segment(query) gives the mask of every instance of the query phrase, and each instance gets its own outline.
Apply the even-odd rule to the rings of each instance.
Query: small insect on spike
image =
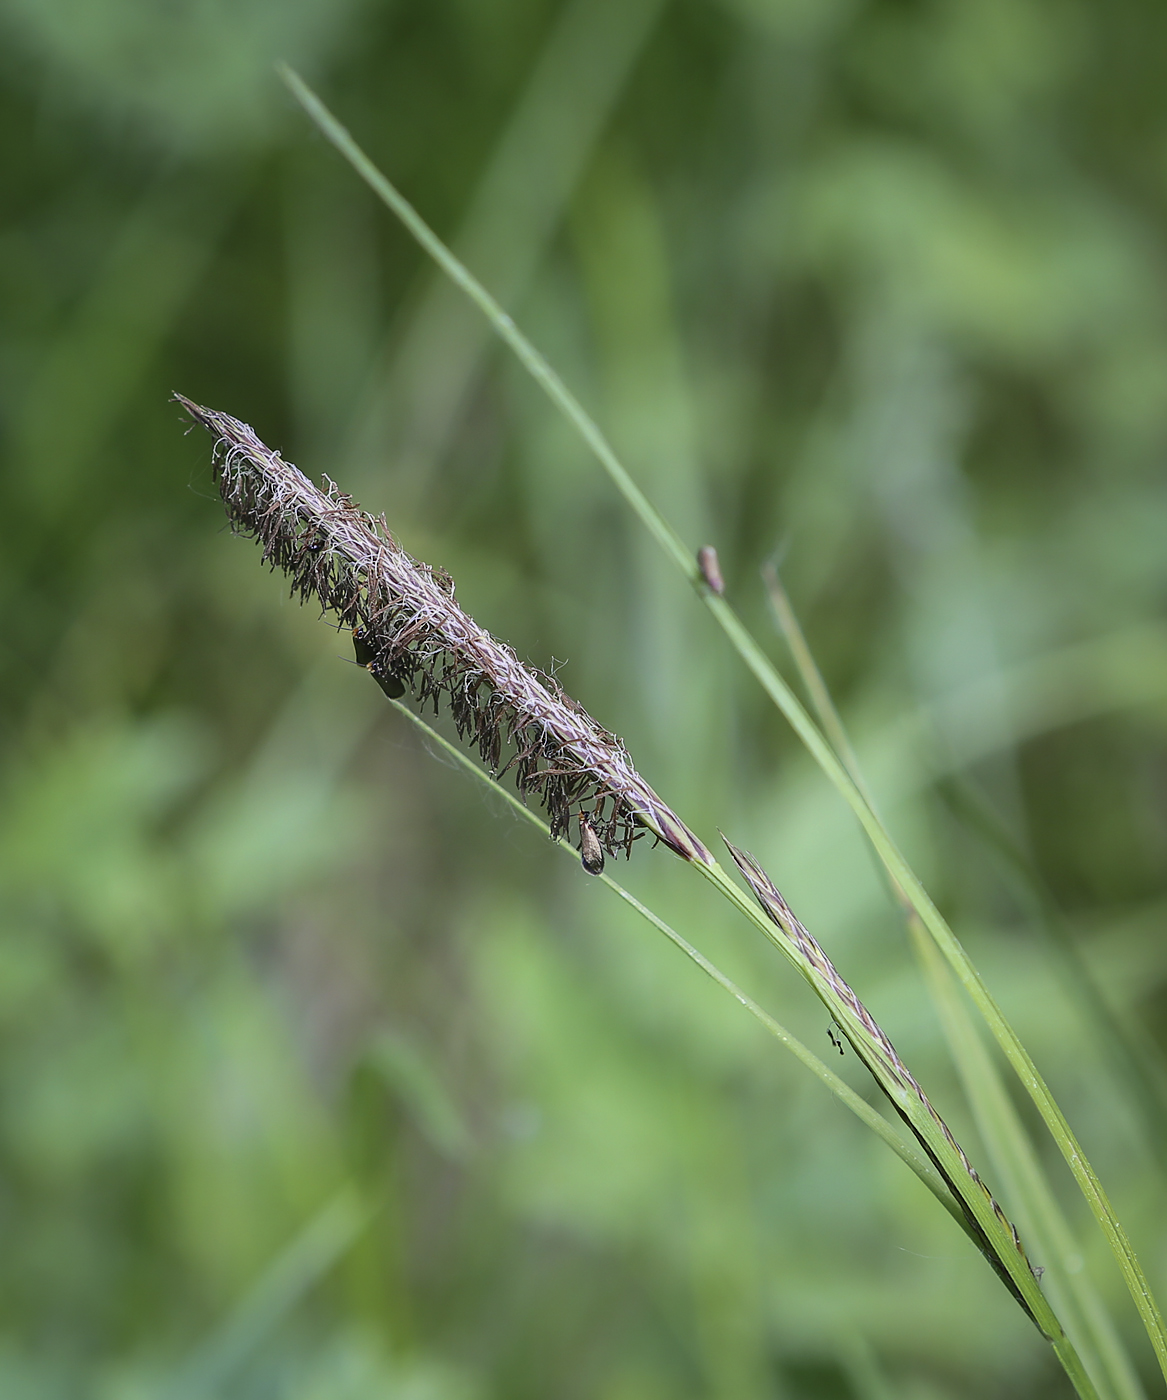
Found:
[[[721,573],[716,549],[710,545],[705,545],[698,551],[697,560],[701,574],[706,584],[712,592],[718,596],[724,595],[725,587]]]
[[[844,1049],[842,1037],[836,1033],[835,1028],[828,1026],[828,1036],[833,1046],[837,1049],[840,1056],[844,1055]]]
[[[604,867],[604,854],[599,839],[587,818],[581,815],[579,822],[581,863],[586,872],[593,875],[599,875]]]
[[[384,672],[377,666],[376,653],[369,643],[364,629],[359,627],[353,630],[352,637],[357,664],[369,671],[387,697],[393,699],[400,699],[405,694],[405,684],[391,672]]]

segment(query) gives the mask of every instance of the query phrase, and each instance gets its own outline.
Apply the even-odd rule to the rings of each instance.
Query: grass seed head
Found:
[[[472,744],[496,777],[512,768],[521,794],[534,794],[547,810],[554,837],[566,837],[573,816],[589,813],[580,830],[586,869],[596,864],[594,852],[630,852],[633,841],[647,830],[684,859],[714,865],[712,854],[639,775],[619,738],[602,728],[553,678],[521,663],[513,650],[478,625],[455,601],[453,579],[443,570],[414,559],[394,540],[383,517],[371,517],[326,477],[320,488],[264,444],[247,424],[176,394],[174,399],[215,436],[215,479],[233,527],[261,542],[265,561],[289,575],[293,596],[316,599],[338,626],[352,629],[356,659],[394,700],[408,691],[422,704],[447,705],[460,736]],[[503,766],[504,744],[514,749]]]

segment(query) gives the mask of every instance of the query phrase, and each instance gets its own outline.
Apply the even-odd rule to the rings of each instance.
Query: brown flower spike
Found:
[[[392,699],[409,691],[422,703],[432,701],[436,712],[444,695],[461,738],[471,740],[497,777],[513,767],[521,794],[535,793],[546,808],[555,838],[569,834],[573,818],[577,822],[586,869],[602,869],[602,850],[629,854],[633,840],[647,830],[685,859],[713,866],[712,854],[638,774],[621,742],[602,727],[550,677],[520,663],[514,651],[483,629],[454,601],[454,581],[442,570],[412,559],[394,540],[384,520],[365,513],[327,478],[322,490],[263,443],[246,423],[175,394],[174,399],[215,436],[214,476],[233,527],[261,541],[265,561],[289,574],[293,595],[315,597],[340,627],[352,628],[357,659]],[[504,739],[516,750],[500,772]]]

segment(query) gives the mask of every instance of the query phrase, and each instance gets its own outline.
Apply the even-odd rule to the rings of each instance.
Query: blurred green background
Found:
[[[1167,82],[1167,13],[1147,0],[342,0],[3,0],[0,11],[3,207],[0,258],[2,800],[0,834],[0,1393],[8,1400],[406,1400],[1064,1396],[1054,1358],[965,1239],[903,1166],[680,955],[392,715],[339,637],[224,529],[202,432],[186,437],[171,389],[241,417],[313,476],[326,471],[389,522],[408,550],[456,575],[463,604],[623,736],[645,777],[710,842],[719,826],[755,852],[876,1014],[971,1152],[985,1166],[918,971],[847,812],[568,429],[293,105],[271,69],[288,59],[535,338],[603,423],[639,481],[692,545],[717,544],[732,600],[785,667],[758,573],[774,552],[887,816],[1067,1108],[1161,1294],[1166,1284],[1167,833]],[[785,964],[666,852],[643,843],[616,873],[826,1057],[827,1015]],[[1098,1234],[1055,1162],[1066,1206],[1150,1384],[1151,1356]],[[833,1065],[872,1095],[852,1055]]]

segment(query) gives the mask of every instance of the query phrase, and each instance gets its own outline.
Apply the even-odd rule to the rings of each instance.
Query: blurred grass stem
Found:
[[[959,822],[982,842],[1002,864],[1006,879],[1043,938],[1064,981],[1085,1016],[1091,1021],[1103,1049],[1112,1064],[1114,1082],[1129,1094],[1148,1147],[1167,1181],[1167,1069],[1161,1047],[1134,1018],[1121,1016],[1112,1007],[1055,898],[1036,867],[986,797],[968,779],[954,774],[936,779],[936,791]]]
[[[308,1291],[334,1267],[375,1216],[375,1209],[363,1205],[353,1187],[344,1187],[321,1209],[273,1261],[231,1313],[190,1356],[175,1378],[160,1389],[160,1400],[198,1400],[222,1394],[235,1375]]]
[[[513,302],[529,283],[546,252],[630,72],[659,19],[667,0],[572,0],[558,12],[521,95],[480,178],[452,246],[462,262],[485,270],[500,299]],[[353,435],[354,455],[361,464],[377,457],[392,422],[392,455],[404,464],[403,479],[414,500],[421,494],[463,416],[492,333],[488,322],[477,316],[440,273],[425,293],[402,338],[392,335],[374,367]]]

